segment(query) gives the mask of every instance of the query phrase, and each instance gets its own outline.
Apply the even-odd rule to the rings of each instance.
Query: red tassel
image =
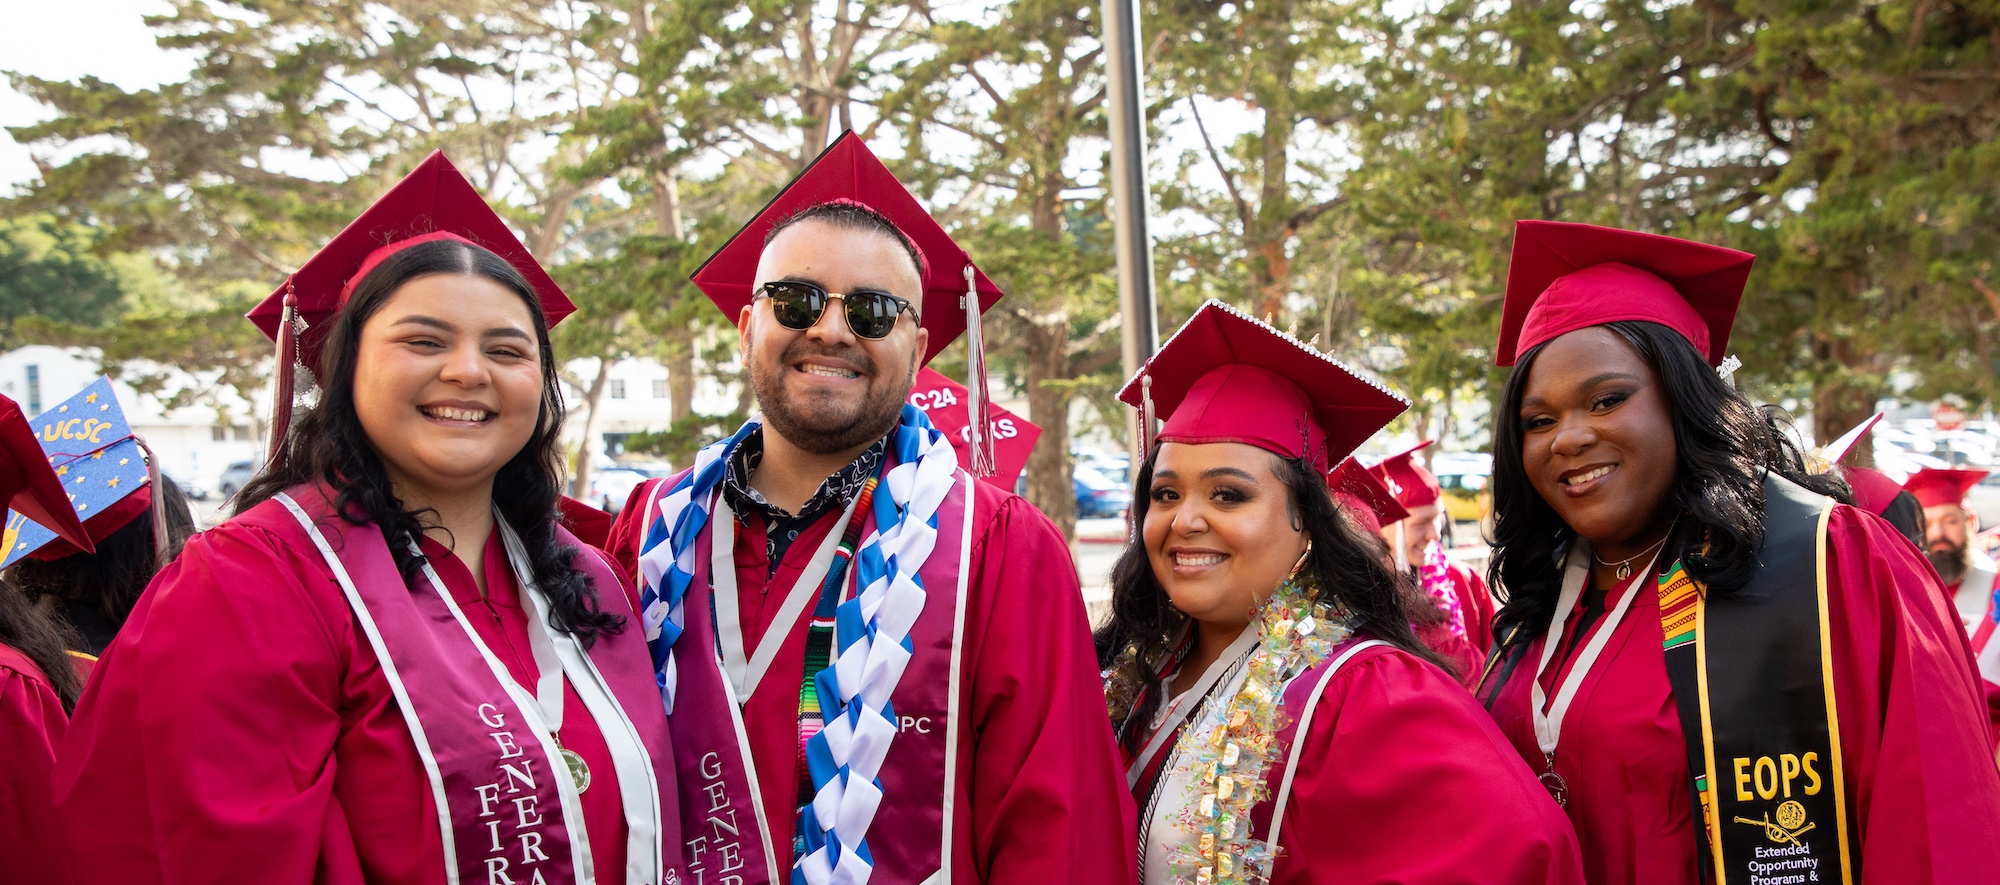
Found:
[[[296,368],[298,357],[298,305],[295,289],[288,283],[279,325],[278,352],[275,376],[275,398],[265,470],[273,469],[282,463],[286,438],[293,408]]]

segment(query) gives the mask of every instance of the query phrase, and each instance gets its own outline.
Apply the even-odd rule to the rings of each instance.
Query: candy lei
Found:
[[[1177,849],[1171,859],[1176,882],[1186,885],[1247,885],[1267,881],[1278,853],[1277,846],[1251,837],[1251,809],[1270,797],[1266,776],[1281,762],[1285,749],[1276,736],[1291,720],[1281,704],[1285,680],[1321,661],[1353,632],[1345,612],[1317,599],[1320,595],[1316,581],[1288,580],[1258,613],[1265,633],[1245,663],[1246,675],[1214,727],[1206,732],[1190,727],[1183,732],[1174,752],[1192,765],[1194,790],[1178,823],[1195,834],[1194,844]]]
[[[807,763],[817,793],[802,811],[801,832],[806,852],[795,860],[791,878],[794,885],[862,885],[873,872],[865,837],[884,796],[877,776],[898,729],[890,698],[913,654],[909,634],[927,599],[919,572],[937,544],[937,512],[956,480],[957,458],[948,440],[913,406],[905,405],[891,444],[897,463],[885,473],[872,502],[876,527],[855,554],[858,594],[838,607],[835,616],[836,662],[815,677],[820,706],[828,714],[823,728],[807,741]]]

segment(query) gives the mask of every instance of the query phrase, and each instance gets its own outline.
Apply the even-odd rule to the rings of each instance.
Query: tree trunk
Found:
[[[1043,383],[1068,378],[1068,320],[1061,315],[1019,319],[1021,338],[1025,345],[1024,380],[1028,402],[1028,419],[1040,427],[1042,432],[1028,460],[1026,498],[1053,522],[1064,538],[1073,537],[1077,516],[1067,418],[1071,392],[1061,386]]]
[[[599,409],[604,393],[608,386],[609,374],[613,360],[607,357],[600,357],[598,371],[586,393],[585,402],[585,419],[580,444],[573,458],[573,477],[569,497],[587,501],[593,467],[591,456],[593,442],[597,432]],[[594,506],[600,502],[590,501]]]
[[[694,364],[695,343],[691,332],[683,331],[674,334],[666,360],[669,373],[670,421],[676,425],[693,413],[692,403],[697,381]]]
[[[1875,398],[1872,392],[1859,388],[1846,379],[1866,371],[1863,361],[1847,339],[1815,335],[1813,349],[1817,361],[1828,370],[1817,373],[1824,380],[1813,390],[1814,430],[1815,446],[1823,446],[1855,427],[1875,413]],[[1864,439],[1843,462],[1861,467],[1874,467],[1872,448]]]

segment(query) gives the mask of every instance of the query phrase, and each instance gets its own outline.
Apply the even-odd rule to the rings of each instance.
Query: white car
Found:
[[[588,502],[616,515],[628,499],[632,491],[640,484],[653,477],[644,471],[622,467],[597,468],[592,473]]]

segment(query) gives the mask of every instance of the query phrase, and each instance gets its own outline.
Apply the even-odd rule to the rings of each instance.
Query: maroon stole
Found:
[[[638,885],[642,868],[657,872],[659,883],[683,882],[678,821],[668,814],[635,815],[630,811],[648,791],[661,798],[676,793],[675,770],[644,761],[596,776],[616,776],[628,801],[627,824],[637,833],[651,832],[664,867],[636,856],[625,871],[598,871],[591,877],[577,838],[584,830],[574,791],[561,788],[570,776],[553,743],[519,702],[503,665],[490,659],[439,588],[405,584],[378,526],[338,519],[321,488],[300,485],[285,493],[299,508],[292,511],[283,495],[258,505],[244,518],[325,556],[389,682],[425,766],[442,833],[448,882],[564,883],[597,881]],[[587,652],[587,663],[620,709],[617,722],[596,717],[609,745],[628,744],[633,735],[653,759],[670,758],[673,752],[641,632],[630,626],[619,634],[603,633]],[[576,564],[609,599],[621,585],[602,559],[558,526],[557,540],[583,550]]]
[[[919,573],[928,598],[909,635],[914,655],[891,697],[900,728],[878,775],[885,795],[868,835],[877,883],[949,882],[958,769],[962,670],[958,649],[962,636],[972,527],[970,477],[959,469],[951,491],[939,508],[936,546]],[[713,530],[710,526],[697,540],[695,582],[685,600],[686,630],[673,649],[680,680],[671,722],[680,785],[680,823],[691,882],[697,885],[786,885],[790,882],[795,808],[764,809],[735,691],[724,676],[715,631],[714,599],[712,589]],[[799,689],[797,674],[771,673],[762,688],[794,696]],[[795,623],[772,623],[766,631],[786,631],[803,643],[811,605]],[[871,511],[863,528],[863,538],[875,529]],[[842,599],[854,593],[852,570]]]
[[[1284,821],[1292,783],[1303,748],[1302,742],[1309,731],[1325,688],[1353,657],[1373,647],[1394,648],[1384,642],[1358,635],[1335,647],[1326,657],[1288,681],[1281,694],[1281,709],[1286,712],[1285,723],[1278,731],[1275,742],[1283,749],[1283,764],[1272,766],[1265,779],[1271,798],[1257,804],[1251,811],[1251,831],[1257,838],[1269,841],[1276,850]]]

